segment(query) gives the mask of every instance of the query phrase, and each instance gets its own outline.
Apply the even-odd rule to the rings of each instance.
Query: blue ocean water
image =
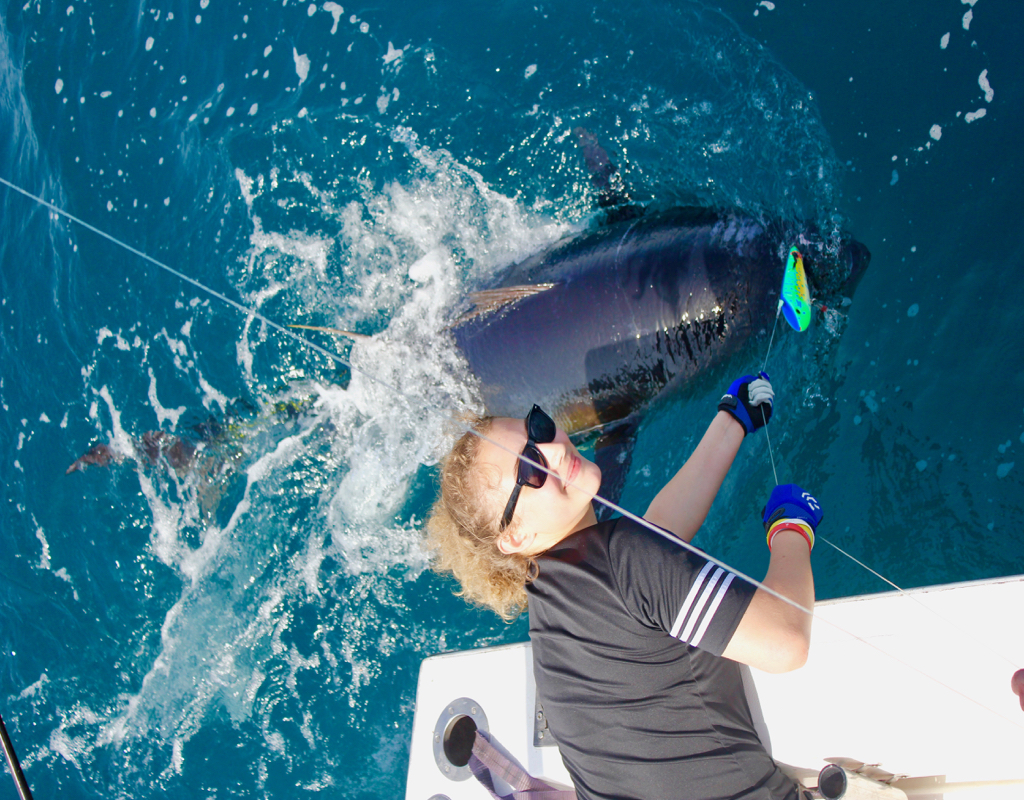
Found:
[[[509,625],[452,597],[452,585],[428,572],[419,544],[447,409],[477,403],[471,383],[440,331],[468,291],[511,262],[592,221],[595,200],[570,130],[584,124],[612,151],[636,200],[659,205],[696,201],[853,232],[875,256],[851,303],[824,313],[811,333],[776,338],[768,365],[780,397],[770,433],[779,477],[813,487],[826,509],[825,535],[905,587],[1024,572],[1024,285],[1021,49],[1024,7],[1009,0],[835,4],[767,2],[578,3],[249,3],[218,0],[141,4],[15,0],[0,10],[0,175],[277,322],[333,326],[373,337],[355,343],[311,333],[362,371],[349,370],[0,186],[2,312],[0,576],[0,707],[37,797],[402,797],[419,661],[442,651],[525,639],[525,619]],[[653,408],[642,430],[623,504],[639,510],[694,446],[731,371],[761,366],[763,340],[728,366]],[[767,565],[756,516],[774,480],[764,440],[751,440],[730,476],[699,543],[741,569],[758,574]],[[191,471],[133,461],[66,474],[67,466],[97,442],[128,454],[148,430],[189,436],[204,447]],[[815,570],[819,598],[887,588],[828,548],[816,549]]]

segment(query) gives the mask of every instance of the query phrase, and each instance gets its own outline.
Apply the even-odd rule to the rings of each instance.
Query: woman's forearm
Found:
[[[674,533],[687,542],[691,540],[703,523],[745,436],[744,427],[727,413],[719,411],[698,446],[684,465],[652,501],[645,515],[646,519]]]
[[[810,641],[812,617],[808,613],[758,588],[723,655],[726,657],[771,673],[786,672],[800,667],[806,662]],[[792,531],[782,531],[773,538],[772,554],[764,585],[808,610],[814,610],[814,585],[807,542],[802,536]]]

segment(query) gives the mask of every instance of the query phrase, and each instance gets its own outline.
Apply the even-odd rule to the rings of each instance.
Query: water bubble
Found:
[[[923,459],[918,461],[915,465],[918,471],[922,472],[926,470],[928,466],[928,461],[925,459]]]
[[[918,304],[916,303],[907,308],[907,317],[914,317],[918,315],[920,309]]]
[[[996,473],[999,479],[1005,478],[1010,471],[1014,466],[1015,462],[1008,462],[998,465]]]

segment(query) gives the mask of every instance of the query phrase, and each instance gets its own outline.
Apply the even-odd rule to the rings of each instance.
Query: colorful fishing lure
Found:
[[[801,332],[807,329],[811,320],[811,302],[801,253],[794,245],[790,250],[784,274],[780,303],[780,307],[786,320],[796,331]]]

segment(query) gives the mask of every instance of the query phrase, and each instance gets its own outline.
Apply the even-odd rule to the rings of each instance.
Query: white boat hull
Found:
[[[792,766],[807,786],[815,786],[817,772],[828,763],[875,765],[864,771],[885,780],[897,775],[893,784],[914,798],[1024,799],[1024,712],[1009,686],[1013,672],[1024,664],[1024,575],[1000,579],[841,599],[817,604],[809,661],[802,669],[779,676],[751,670],[754,710],[759,705],[770,736],[769,748],[778,762]],[[572,785],[555,747],[535,747],[535,690],[530,643],[434,656],[423,661],[418,684],[406,800],[482,800],[488,793],[463,769],[454,768],[435,745],[435,727],[461,712],[452,703],[464,697],[485,716],[487,729],[531,774],[565,786]]]

